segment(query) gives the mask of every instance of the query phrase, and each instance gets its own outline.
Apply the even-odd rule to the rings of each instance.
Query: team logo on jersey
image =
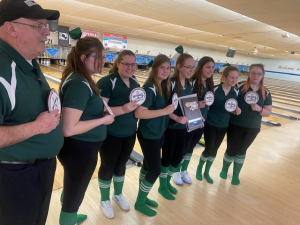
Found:
[[[247,104],[256,104],[259,100],[259,96],[256,92],[252,91],[250,91],[246,93],[244,97],[244,99]]]
[[[172,97],[172,102],[174,106],[175,109],[175,111],[178,106],[178,96],[175,92]]]
[[[192,101],[194,102],[186,102],[186,107],[190,109],[192,111],[196,110],[197,108],[198,110],[198,105],[196,101]]]
[[[204,99],[206,101],[206,105],[209,106],[211,106],[213,104],[214,100],[214,94],[210,91],[209,91],[205,94]]]
[[[56,109],[60,110],[59,111],[60,114],[61,112],[61,104],[58,93],[57,92],[55,89],[51,89],[48,96],[48,111],[51,112],[55,110]]]
[[[144,89],[140,87],[136,88],[134,88],[131,92],[129,98],[130,101],[136,100],[137,102],[137,104],[141,105],[145,102],[146,98],[146,93]]]
[[[229,99],[225,102],[225,108],[228,112],[232,112],[235,111],[238,105],[238,103],[235,99],[231,98]]]

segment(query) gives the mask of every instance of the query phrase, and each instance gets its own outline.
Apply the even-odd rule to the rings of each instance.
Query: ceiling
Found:
[[[236,49],[238,54],[248,55],[261,58],[283,58],[300,59],[300,15],[299,11],[300,0],[211,0],[207,1],[203,0],[36,0],[43,8],[58,9],[61,13],[59,24],[65,26],[77,26],[86,29],[149,40],[179,44],[224,51],[231,47]],[[255,47],[259,50],[257,55],[252,55]],[[281,37],[286,33],[290,33],[288,38]],[[290,54],[293,50],[297,54]]]

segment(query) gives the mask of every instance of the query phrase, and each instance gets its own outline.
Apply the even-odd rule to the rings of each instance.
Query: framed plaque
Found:
[[[202,115],[199,107],[197,95],[196,94],[192,94],[192,95],[183,96],[179,98],[179,104],[181,108],[183,114],[188,120],[187,127],[187,131],[189,132],[193,130],[197,129],[203,126]]]

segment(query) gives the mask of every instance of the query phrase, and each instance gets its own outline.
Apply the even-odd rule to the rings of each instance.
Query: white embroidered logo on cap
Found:
[[[25,0],[24,3],[25,3],[30,7],[34,5],[37,5],[37,3],[36,3],[32,0]]]

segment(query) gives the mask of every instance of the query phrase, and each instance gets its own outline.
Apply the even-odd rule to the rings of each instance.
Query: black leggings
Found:
[[[98,151],[104,141],[96,142],[88,142],[65,137],[64,140],[64,144],[58,155],[58,158],[62,165],[64,169],[64,193],[62,211],[69,213],[77,212],[81,204],[85,194],[85,192],[89,183],[96,166],[98,158]]]
[[[193,131],[187,133],[186,143],[185,152],[184,150],[184,155],[188,153],[193,153],[193,149],[194,149],[196,145],[199,141],[200,140],[202,135],[204,131],[204,128],[199,128],[201,129],[197,129]]]
[[[177,168],[181,161],[182,160],[186,144],[187,131],[185,127],[184,129],[167,129],[165,133],[165,138],[164,143],[162,147],[162,152],[161,165],[164,167],[169,167],[170,163],[173,167]]]
[[[227,126],[226,128],[222,128],[209,125],[210,124],[205,124],[204,132],[205,144],[205,150],[203,151],[203,155],[206,157],[212,156],[216,156],[218,149],[220,146],[223,140],[227,130]]]
[[[165,135],[163,134],[161,138],[159,139],[147,139],[141,136],[141,134],[137,133],[137,136],[144,156],[143,165],[143,169],[147,171],[145,178],[149,183],[154,184],[156,180],[160,174],[161,170],[161,161],[160,150],[163,144]]]
[[[128,137],[119,137],[113,136],[108,134],[103,144],[100,149],[100,156],[101,164],[99,169],[98,176],[101,180],[107,181],[112,179],[113,175],[121,176],[125,175],[126,165],[134,146],[136,138],[136,134]]]
[[[226,154],[231,157],[232,157],[236,155],[245,155],[247,150],[252,143],[253,142],[260,131],[260,128],[249,128],[236,125],[230,123],[227,132],[227,145]]]

